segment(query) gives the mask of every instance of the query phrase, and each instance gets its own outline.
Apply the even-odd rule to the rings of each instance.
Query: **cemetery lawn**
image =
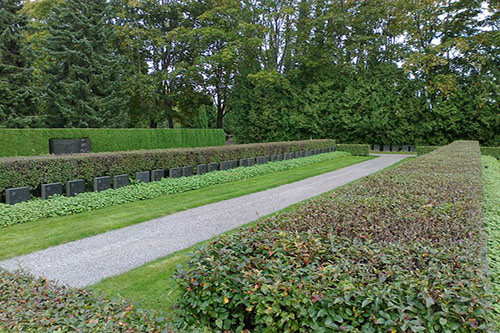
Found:
[[[163,196],[153,199],[124,204],[95,211],[61,217],[56,217],[43,220],[10,226],[2,228],[0,234],[0,260],[14,257],[106,232],[136,224],[185,210],[233,198],[302,180],[311,177],[333,171],[374,158],[373,156],[345,156],[336,159],[313,164],[293,169],[240,181],[216,185],[201,189],[177,194]]]
[[[184,250],[173,253],[137,268],[123,274],[106,279],[88,288],[102,293],[108,297],[123,297],[139,304],[140,307],[151,310],[161,311],[171,320],[175,315],[175,309],[171,308],[175,305],[177,298],[180,293],[175,282],[171,278],[178,266],[187,262],[192,252],[196,249],[220,237],[220,235],[208,240],[197,244]],[[274,215],[278,215],[284,212],[292,211],[305,202],[315,199],[311,198],[303,202],[292,205],[282,210],[267,216],[263,216],[258,220],[229,231],[224,234],[231,234],[243,228],[249,227],[255,224],[259,221]],[[317,197],[326,196],[345,187],[362,180],[362,178],[353,182],[340,187],[332,191],[323,194]],[[411,157],[394,164],[379,172],[388,170],[408,161],[414,159]]]

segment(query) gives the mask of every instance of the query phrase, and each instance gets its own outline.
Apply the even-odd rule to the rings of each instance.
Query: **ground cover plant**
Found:
[[[303,205],[296,211],[272,217],[242,231],[222,237],[197,251],[184,269],[179,269],[175,278],[182,290],[178,312],[182,322],[211,329],[290,331],[360,330],[368,332],[407,331],[445,332],[450,331],[496,331],[491,314],[492,304],[496,299],[488,293],[488,280],[485,273],[483,227],[481,223],[481,166],[479,146],[474,142],[457,142],[387,171],[380,173],[334,193]]]
[[[307,141],[278,142],[270,143],[197,148],[154,150],[147,150],[124,152],[81,154],[62,156],[45,156],[14,158],[0,158],[0,193],[7,188],[29,186],[31,190],[36,190],[41,184],[46,183],[64,182],[76,179],[83,179],[90,185],[94,177],[127,174],[134,179],[136,172],[184,166],[232,160],[306,150],[335,147],[335,142],[331,140],[309,140]]]
[[[37,199],[13,205],[0,204],[0,226],[4,226],[34,221],[49,217],[64,216],[89,211],[96,210],[121,204],[155,198],[163,195],[179,193],[207,187],[212,185],[221,184],[247,179],[262,175],[293,169],[303,166],[348,156],[346,152],[334,152],[302,158],[269,163],[258,165],[208,173],[203,175],[196,175],[191,177],[173,178],[166,178],[158,182],[144,183],[137,183],[118,189],[111,189],[100,192],[88,192],[80,194],[74,197],[54,196],[46,200]]]
[[[81,289],[76,289],[60,286],[43,278],[35,278],[20,272],[12,273],[0,270],[0,331],[17,331],[21,332],[34,331],[45,331],[66,332],[71,331],[94,332],[158,332],[168,330],[168,325],[164,318],[158,316],[150,311],[145,311],[136,308],[134,304],[121,300],[111,300]]]
[[[493,293],[500,296],[500,162],[493,157],[485,156],[482,159],[484,167],[483,172],[485,216],[485,222],[488,239],[487,242],[487,256],[489,267],[489,273],[492,284]],[[495,318],[500,323],[500,303],[495,303]]]

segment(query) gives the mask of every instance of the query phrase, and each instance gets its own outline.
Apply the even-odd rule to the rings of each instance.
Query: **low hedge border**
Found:
[[[220,146],[225,145],[225,134],[223,130],[217,129],[151,129],[141,128],[119,129],[86,129],[82,128],[60,129],[44,128],[40,129],[0,129],[0,157],[19,156],[33,156],[49,154],[49,139],[56,138],[64,139],[75,138],[90,138],[93,152],[127,151],[145,149],[161,149],[187,147]]]
[[[6,188],[29,187],[33,191],[39,188],[40,184],[53,183],[62,183],[76,179],[84,179],[89,187],[94,177],[127,174],[134,180],[135,173],[149,170],[164,169],[224,161],[238,160],[244,158],[267,156],[284,153],[335,147],[335,142],[331,140],[310,140],[308,141],[300,141],[226,146],[218,147],[180,149],[155,150],[109,153],[98,153],[57,156],[49,156],[14,158],[0,158],[0,193],[4,192]]]
[[[430,153],[439,148],[439,146],[416,146],[416,151],[418,156],[419,156]]]
[[[493,157],[489,156],[483,156],[482,159],[484,168],[483,170],[485,221],[487,236],[487,256],[489,267],[489,272],[492,285],[493,293],[500,296],[500,162]],[[497,322],[500,322],[500,303],[494,304],[495,312]]]
[[[102,192],[90,192],[82,193],[74,197],[54,196],[46,200],[37,199],[12,205],[0,204],[0,226],[6,226],[19,223],[24,223],[57,216],[63,216],[100,209],[125,203],[155,198],[163,195],[179,193],[202,188],[213,185],[247,179],[262,175],[288,170],[303,166],[347,156],[346,152],[333,152],[313,156],[258,165],[250,167],[241,167],[224,171],[215,171],[207,174],[178,178],[166,178],[156,182],[146,183],[137,183],[114,190],[110,189]]]
[[[54,332],[67,332],[71,331],[90,332],[161,332],[170,330],[170,326],[165,319],[150,311],[141,310],[134,305],[123,300],[111,300],[88,291],[60,286],[43,278],[36,278],[21,272],[11,273],[0,269],[0,292],[2,296],[0,300],[0,331],[30,332],[35,331]]]
[[[337,144],[337,147],[336,145],[338,151],[343,151],[348,152],[353,155],[356,156],[368,156],[370,153],[370,145],[366,144]]]
[[[488,293],[488,281],[485,271],[484,244],[484,226],[481,222],[481,165],[479,145],[473,142],[457,142],[383,172],[374,175],[338,191],[303,204],[293,211],[274,216],[235,233],[224,236],[196,251],[185,267],[178,270],[175,277],[182,292],[178,300],[179,321],[211,330],[292,331],[310,331],[421,332],[473,331],[496,332],[491,315],[491,306],[497,299]]]

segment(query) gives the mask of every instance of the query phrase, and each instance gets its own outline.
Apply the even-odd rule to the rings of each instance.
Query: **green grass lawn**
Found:
[[[137,303],[142,307],[148,309],[162,311],[171,319],[175,314],[175,310],[172,307],[180,293],[175,283],[171,278],[178,266],[184,264],[189,258],[191,252],[206,243],[210,242],[219,237],[218,235],[211,240],[199,243],[194,246],[159,259],[118,276],[108,278],[90,288],[96,290],[110,297],[123,297],[131,300]],[[271,214],[270,216],[293,210],[303,203],[303,202],[288,207],[278,212]],[[235,232],[240,229],[250,226],[259,222],[256,221],[229,231],[227,234]],[[408,158],[393,165],[385,169],[385,171],[407,161],[413,158]],[[350,185],[347,184],[334,190],[337,191],[345,186]],[[330,191],[319,196],[329,195]],[[262,217],[259,221],[268,217]],[[358,180],[349,184],[357,182]]]
[[[232,198],[301,180],[310,177],[332,171],[361,162],[365,161],[374,157],[346,156],[331,160],[241,181],[217,185],[197,190],[172,195],[168,195],[153,199],[119,205],[100,210],[62,217],[58,217],[2,228],[0,234],[0,260],[14,257],[68,242],[99,234],[108,231],[128,226],[188,209]]]

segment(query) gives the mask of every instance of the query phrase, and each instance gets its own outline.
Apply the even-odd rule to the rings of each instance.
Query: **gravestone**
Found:
[[[394,152],[399,152],[400,148],[399,149],[399,145],[392,145],[391,147],[391,151]]]
[[[239,161],[237,160],[233,160],[231,161],[230,162],[231,168],[237,168],[239,165]]]
[[[409,152],[410,151],[410,147],[407,145],[402,145],[402,147],[401,151],[405,152]]]
[[[375,151],[380,151],[380,145],[376,144],[375,144],[374,143],[373,148],[372,150]]]
[[[182,177],[182,168],[178,167],[174,167],[176,168],[170,168],[169,171],[169,177],[172,178],[178,178]]]
[[[254,166],[256,163],[256,162],[255,158],[248,158],[247,160],[247,164],[250,168],[250,166]]]
[[[151,182],[150,181],[150,172],[148,171],[145,171],[141,172],[136,172],[136,174],[135,179],[140,182],[147,183]]]
[[[124,174],[120,175],[115,175],[113,178],[113,188],[116,189],[129,185],[129,175],[127,174]]]
[[[51,183],[49,184],[42,184],[41,187],[41,197],[42,199],[46,199],[54,195],[62,195],[63,193],[63,184],[61,183]]]
[[[6,204],[12,205],[23,202],[28,201],[29,201],[30,197],[30,191],[29,187],[20,187],[18,188],[14,188],[6,189]]]
[[[271,155],[270,160],[271,162],[275,162],[278,161],[278,155]]]
[[[162,169],[158,169],[156,170],[152,170],[151,173],[151,181],[159,181],[165,177],[165,171]]]
[[[49,150],[50,154],[60,155],[61,154],[91,153],[91,140],[88,138],[80,138],[78,139],[49,139]]]
[[[278,156],[278,161],[283,161],[284,159],[284,154],[280,154],[276,155]]]
[[[229,170],[231,167],[231,162],[229,161],[224,161],[220,162],[220,167],[219,169],[223,171],[225,170]]]
[[[200,164],[196,166],[196,173],[197,175],[201,175],[207,173],[208,168],[207,164]]]
[[[384,145],[383,148],[383,152],[390,152],[391,150],[391,146],[389,145]]]
[[[294,157],[294,153],[285,153],[285,159],[288,160],[293,159]]]
[[[267,161],[267,157],[265,156],[260,156],[256,158],[256,164],[265,164]]]
[[[103,176],[101,177],[95,177],[93,183],[93,187],[94,191],[98,192],[106,190],[110,188],[111,188],[111,177],[109,176]]]
[[[217,163],[209,163],[207,166],[207,172],[211,172],[219,170],[219,164]]]
[[[296,151],[294,154],[294,158],[299,158],[301,155],[300,151]]]
[[[66,194],[68,197],[72,197],[78,194],[86,192],[85,191],[85,181],[83,180],[73,180],[71,181],[67,181],[66,184]]]
[[[416,149],[415,145],[411,145],[410,148],[410,152],[415,152],[416,150]]]
[[[183,166],[182,175],[185,177],[189,177],[193,175],[193,166],[185,166],[184,168]]]
[[[239,163],[241,167],[248,167],[248,159],[240,159],[240,162]]]

